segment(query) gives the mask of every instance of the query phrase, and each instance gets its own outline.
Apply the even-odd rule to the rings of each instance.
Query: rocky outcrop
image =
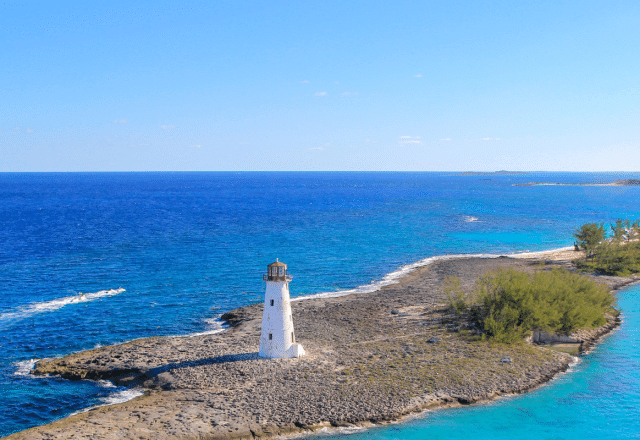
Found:
[[[448,274],[460,277],[463,286],[471,287],[478,276],[487,270],[508,266],[534,271],[539,263],[527,259],[471,259],[440,261],[412,272],[396,284],[375,292],[332,298],[297,301],[292,304],[298,339],[305,347],[308,356],[296,359],[262,359],[257,356],[260,332],[262,304],[245,307],[224,314],[229,327],[223,333],[191,337],[149,338],[74,354],[62,358],[42,361],[37,364],[34,374],[58,374],[67,379],[108,379],[120,384],[144,387],[144,395],[125,403],[99,408],[10,436],[11,439],[66,439],[83,436],[102,439],[224,439],[284,436],[329,426],[368,426],[397,420],[410,413],[438,406],[463,405],[491,399],[503,394],[521,393],[536,387],[568,368],[572,356],[528,344],[506,346],[478,341],[452,321],[444,308],[443,280]]]

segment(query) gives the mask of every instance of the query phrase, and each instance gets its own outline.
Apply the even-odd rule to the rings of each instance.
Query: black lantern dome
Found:
[[[263,280],[268,281],[291,281],[292,277],[287,273],[287,264],[280,262],[276,258],[276,262],[269,264],[268,267],[267,274],[263,275]]]

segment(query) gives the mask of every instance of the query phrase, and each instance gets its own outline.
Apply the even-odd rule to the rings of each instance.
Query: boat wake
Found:
[[[117,289],[112,289],[89,293],[80,293],[76,295],[60,298],[44,302],[34,303],[14,308],[13,311],[6,312],[0,315],[0,328],[29,317],[42,313],[55,311],[65,306],[72,304],[90,302],[105,297],[114,296],[126,291],[124,288],[120,287]]]

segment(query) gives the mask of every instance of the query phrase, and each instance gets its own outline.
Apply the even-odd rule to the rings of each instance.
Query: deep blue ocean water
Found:
[[[560,182],[607,182],[623,178],[640,178],[640,173],[541,173],[513,176],[462,176],[452,173],[8,173],[0,174],[0,436],[41,424],[117,397],[118,389],[90,381],[70,382],[55,378],[34,378],[23,374],[30,361],[147,336],[189,334],[218,328],[217,316],[229,309],[261,301],[264,287],[261,275],[276,257],[287,263],[294,278],[291,288],[292,297],[344,290],[377,282],[403,266],[431,256],[464,253],[507,253],[548,249],[571,245],[573,229],[585,222],[640,217],[640,187],[556,186],[520,187],[512,184],[533,181]],[[618,428],[616,438],[637,438],[640,432],[638,346],[640,296],[636,287],[619,294],[625,319],[623,326],[571,372],[536,392],[478,407],[435,412],[412,422],[353,435],[378,438],[469,437],[501,438],[505,436],[547,438],[604,438],[605,430],[590,436],[581,427],[586,421],[603,420]],[[564,411],[566,418],[552,418]]]

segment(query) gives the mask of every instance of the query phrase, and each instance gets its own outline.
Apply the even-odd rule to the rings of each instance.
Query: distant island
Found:
[[[626,179],[613,182],[598,183],[594,182],[588,183],[582,183],[542,182],[535,182],[521,183],[513,184],[513,186],[640,186],[640,179]]]
[[[473,176],[478,175],[482,176],[493,175],[519,175],[530,174],[530,172],[518,171],[513,171],[499,170],[501,171],[485,172],[480,172],[472,171],[462,172],[458,175],[465,176]]]

